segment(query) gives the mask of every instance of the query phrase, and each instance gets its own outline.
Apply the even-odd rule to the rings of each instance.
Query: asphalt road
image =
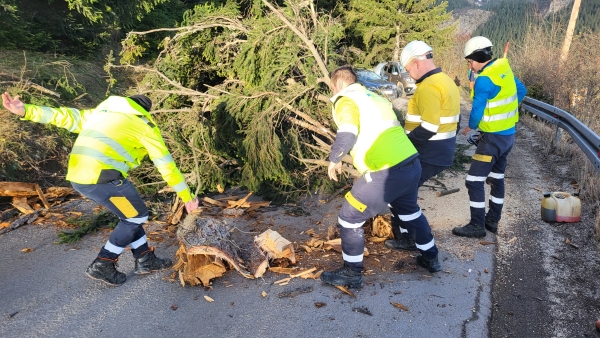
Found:
[[[0,337],[109,337],[120,336],[141,337],[190,336],[213,337],[376,337],[398,336],[407,337],[484,337],[488,335],[488,321],[491,314],[490,286],[492,280],[494,246],[478,246],[471,260],[463,260],[447,252],[440,253],[444,271],[433,275],[420,267],[405,273],[381,272],[364,277],[365,287],[354,291],[356,299],[316,280],[293,279],[287,287],[272,284],[283,276],[267,273],[264,279],[251,280],[243,278],[234,271],[214,281],[212,290],[199,287],[187,287],[168,281],[169,271],[143,276],[133,275],[133,259],[127,250],[119,262],[119,269],[129,274],[127,282],[119,287],[111,287],[88,278],[84,273],[85,268],[93,259],[106,238],[100,234],[92,235],[76,245],[56,245],[56,228],[30,224],[0,237],[0,296]],[[283,217],[279,211],[272,211],[277,223],[294,224],[298,219]],[[175,245],[157,249],[158,255],[174,257]],[[410,310],[404,311],[393,307],[390,302],[402,303]],[[284,292],[297,293],[294,297],[279,297]],[[22,253],[22,248],[33,248],[34,252]],[[205,295],[215,300],[211,304],[205,300]],[[327,304],[319,308],[314,304],[318,302]],[[268,297],[261,297],[264,290]]]

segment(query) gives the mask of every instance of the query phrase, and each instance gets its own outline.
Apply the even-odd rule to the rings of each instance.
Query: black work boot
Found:
[[[153,247],[142,253],[135,261],[135,265],[134,274],[148,274],[152,272],[162,270],[168,268],[172,266],[172,261],[169,259],[161,259],[155,256]]]
[[[389,249],[399,251],[418,251],[418,249],[415,242],[412,238],[406,236],[402,236],[397,239],[393,239],[387,240],[384,242],[384,246]]]
[[[433,273],[441,271],[441,265],[439,262],[438,258],[436,257],[432,259],[431,260],[427,259],[421,255],[419,255],[416,260],[418,265],[427,269],[428,269],[429,272]]]
[[[336,286],[346,286],[350,288],[358,288],[362,286],[362,276],[361,272],[355,271],[345,263],[342,267],[334,271],[324,272],[321,274],[320,279],[324,282]]]
[[[102,281],[110,285],[114,286],[118,286],[122,284],[126,281],[126,275],[120,272],[116,269],[116,265],[117,259],[113,260],[106,258],[101,258],[97,257],[93,262],[86,270],[86,273],[90,278]]]
[[[472,237],[481,238],[486,236],[486,232],[484,226],[482,225],[477,225],[470,223],[468,223],[468,224],[462,227],[457,227],[453,228],[452,233],[455,235],[465,237]]]
[[[498,227],[498,221],[491,221],[493,220],[486,219],[485,224],[485,228],[489,231],[493,233],[497,233]]]

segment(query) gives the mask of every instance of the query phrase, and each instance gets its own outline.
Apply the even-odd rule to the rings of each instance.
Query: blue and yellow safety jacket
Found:
[[[491,61],[483,67],[475,81],[474,89],[471,94],[473,102],[469,120],[469,127],[472,129],[479,129],[485,132],[503,135],[511,135],[515,133],[515,124],[518,119],[518,105],[523,99],[527,92],[526,88],[520,80],[514,76],[507,59],[502,58]]]

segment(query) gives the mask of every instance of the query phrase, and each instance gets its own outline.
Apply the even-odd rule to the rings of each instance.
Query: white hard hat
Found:
[[[432,51],[432,49],[426,42],[415,40],[408,43],[404,48],[401,53],[400,58],[400,64],[404,67],[414,58]]]
[[[472,38],[466,43],[464,50],[464,56],[465,58],[474,53],[475,51],[482,50],[489,47],[490,49],[493,45],[492,43],[488,38],[481,36],[477,36]]]

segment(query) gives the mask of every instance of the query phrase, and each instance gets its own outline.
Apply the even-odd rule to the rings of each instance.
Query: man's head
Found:
[[[482,36],[477,36],[470,39],[466,44],[464,50],[464,56],[468,63],[470,69],[477,72],[481,70],[492,58],[493,54],[492,49],[493,46],[490,40]]]
[[[347,65],[346,66],[342,66],[334,70],[331,74],[331,85],[334,95],[335,95],[348,86],[356,82],[357,82],[357,76],[352,67]]]
[[[400,59],[401,64],[413,79],[417,80],[419,79],[428,72],[436,68],[433,59],[432,49],[426,42],[415,40],[408,43],[401,52]]]
[[[152,102],[151,99],[144,95],[135,95],[127,97],[132,100],[143,108],[148,112],[150,111],[152,106]]]

